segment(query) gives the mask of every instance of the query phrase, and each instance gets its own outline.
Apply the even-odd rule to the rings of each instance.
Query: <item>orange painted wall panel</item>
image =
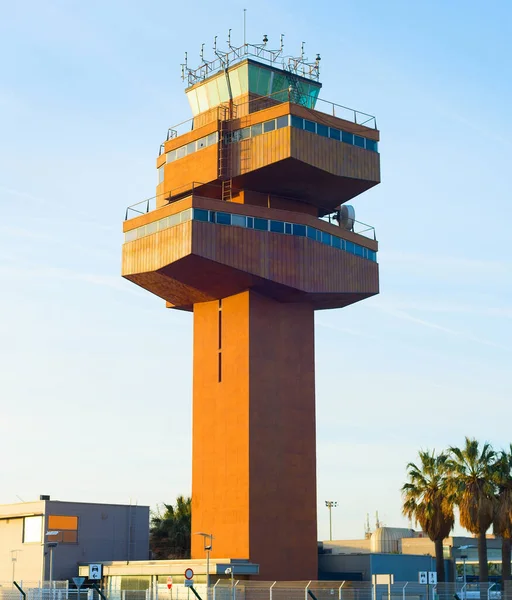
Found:
[[[223,299],[220,350],[222,357],[222,377],[219,383],[219,301],[194,305],[194,344],[192,530],[212,533],[215,537],[212,556],[220,558],[245,558],[260,564],[260,579],[315,579],[317,574],[314,354],[313,308],[307,304],[285,305],[249,291]],[[192,536],[192,558],[200,558],[204,555],[202,538]]]
[[[249,292],[222,299],[222,333],[221,337],[222,381],[218,380],[219,358],[219,301],[194,304],[193,434],[192,531],[212,532],[215,537],[212,557],[249,558],[249,449],[248,445],[249,411]],[[203,540],[198,536],[192,536],[192,558],[204,557]]]

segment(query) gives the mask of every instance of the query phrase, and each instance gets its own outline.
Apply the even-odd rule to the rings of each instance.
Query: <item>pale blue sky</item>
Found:
[[[156,181],[155,159],[168,127],[190,117],[179,69],[186,50],[191,64],[198,61],[201,42],[211,47],[215,34],[223,41],[231,27],[234,42],[242,40],[242,8],[248,7],[248,40],[258,43],[265,32],[274,48],[284,32],[286,52],[297,54],[304,39],[310,57],[320,52],[324,98],[374,114],[381,132],[382,184],[354,201],[359,220],[375,225],[380,243],[381,295],[346,309],[316,313],[319,538],[328,537],[326,498],[339,501],[333,515],[335,538],[361,537],[366,513],[378,511],[386,525],[402,526],[399,491],[408,461],[415,459],[417,449],[461,444],[466,433],[499,446],[510,443],[510,398],[512,290],[510,178],[512,84],[510,74],[512,8],[509,2],[292,1],[225,2],[29,1],[21,3],[1,2],[0,39],[0,374],[2,409],[0,428],[1,475],[0,502],[33,499],[43,492],[63,500],[158,503],[190,492],[192,316],[167,310],[161,301],[120,278],[121,225],[126,206],[153,195]]]

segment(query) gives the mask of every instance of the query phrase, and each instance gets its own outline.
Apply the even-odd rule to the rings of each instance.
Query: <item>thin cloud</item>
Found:
[[[510,350],[509,348],[500,344],[459,331],[439,325],[439,324],[415,317],[402,310],[383,307],[377,305],[374,307],[385,313],[400,319],[404,320],[457,337],[480,344],[497,348],[508,351]]]

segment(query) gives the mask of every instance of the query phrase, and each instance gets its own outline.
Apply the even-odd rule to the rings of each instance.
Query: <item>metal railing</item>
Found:
[[[300,94],[307,100],[306,104],[298,104],[309,110],[312,110],[351,122],[357,125],[377,129],[376,117],[367,113],[308,94]],[[242,107],[248,107],[247,114],[254,105],[259,111],[280,104],[292,101],[292,91],[289,87],[280,91],[250,99],[245,102],[233,103],[233,119],[242,113]],[[194,120],[199,114],[168,128],[166,141],[193,130]],[[212,116],[209,122],[217,120],[230,120],[229,110],[225,104],[212,108],[204,113],[211,112]],[[161,142],[159,150],[159,155],[165,152],[165,142]],[[322,104],[323,109],[319,107],[318,103]]]
[[[199,182],[192,182],[187,184],[148,198],[128,206],[125,213],[125,221],[141,215],[146,214],[156,209],[156,204],[157,198],[165,197],[166,201],[165,205],[182,198],[194,195],[195,191],[200,187],[203,193],[210,191],[213,194],[218,193],[220,198],[221,186],[216,184],[209,183],[207,184]]]

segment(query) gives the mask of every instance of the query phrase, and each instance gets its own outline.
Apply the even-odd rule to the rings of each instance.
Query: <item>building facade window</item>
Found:
[[[58,532],[56,535],[52,536],[52,541],[60,543],[78,543],[78,516],[71,516],[49,515],[48,518],[48,530]]]
[[[373,262],[377,262],[377,255],[375,251],[327,232],[306,225],[246,216],[223,212],[195,208],[186,210],[131,230],[125,233],[125,242],[130,242],[153,233],[191,220],[214,223],[225,226],[233,226],[299,237],[305,237],[320,243],[354,255]]]
[[[43,515],[37,516],[24,517],[23,528],[23,543],[42,543],[43,539]]]

